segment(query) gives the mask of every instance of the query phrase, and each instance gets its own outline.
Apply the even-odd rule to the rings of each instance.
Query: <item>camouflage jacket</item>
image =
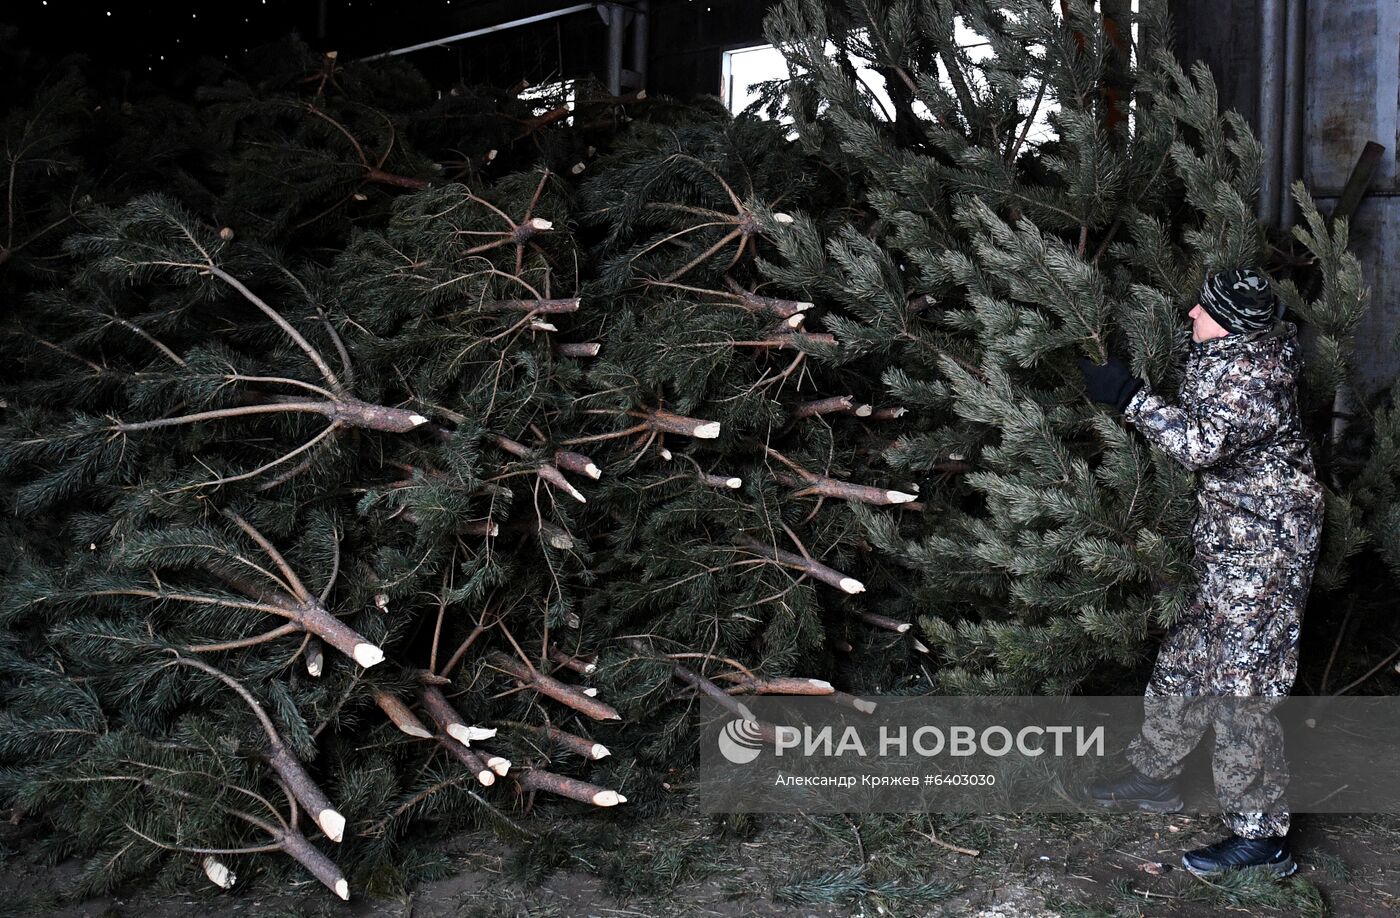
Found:
[[[1209,556],[1222,552],[1265,551],[1304,552],[1316,543],[1321,523],[1323,493],[1298,416],[1296,382],[1301,370],[1296,325],[1282,321],[1271,331],[1247,335],[1230,335],[1192,345],[1176,405],[1170,405],[1144,385],[1127,404],[1124,415],[1148,440],[1188,468],[1199,471],[1198,514],[1195,531],[1197,553]]]

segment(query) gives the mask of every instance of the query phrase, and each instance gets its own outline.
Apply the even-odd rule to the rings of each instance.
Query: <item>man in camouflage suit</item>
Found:
[[[1217,798],[1231,811],[1224,818],[1233,835],[1220,842],[1185,854],[1183,864],[1198,875],[1263,864],[1281,876],[1296,870],[1286,839],[1290,818],[1282,794],[1286,779],[1281,730],[1271,708],[1290,692],[1296,675],[1300,621],[1316,560],[1323,515],[1323,494],[1298,417],[1296,380],[1301,370],[1296,326],[1279,320],[1281,307],[1262,274],[1245,268],[1209,276],[1191,313],[1193,342],[1176,405],[1167,404],[1115,358],[1103,366],[1081,361],[1090,397],[1115,406],[1153,444],[1198,474],[1198,514],[1193,530],[1198,585],[1190,605],[1162,643],[1147,691],[1144,728],[1127,748],[1133,774],[1086,788],[1091,799],[1106,806],[1127,805],[1158,812],[1177,812],[1183,804],[1172,782],[1208,726],[1216,728],[1214,770]]]

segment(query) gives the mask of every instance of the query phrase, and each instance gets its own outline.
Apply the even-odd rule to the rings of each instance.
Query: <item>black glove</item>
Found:
[[[1094,400],[1114,407],[1119,411],[1123,411],[1136,392],[1144,385],[1142,380],[1132,375],[1126,363],[1117,357],[1110,357],[1106,364],[1100,365],[1094,363],[1086,358],[1080,357],[1078,363],[1079,367],[1084,376],[1089,397]]]

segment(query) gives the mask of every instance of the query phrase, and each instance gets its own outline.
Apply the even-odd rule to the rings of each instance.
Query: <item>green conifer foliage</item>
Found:
[[[6,341],[25,379],[10,389],[0,464],[25,527],[14,534],[4,664],[12,686],[3,788],[27,813],[64,809],[62,844],[90,856],[89,888],[103,888],[172,860],[191,870],[206,856],[232,871],[296,866],[338,895],[410,869],[420,826],[489,820],[509,827],[508,800],[483,796],[488,783],[603,806],[659,798],[652,778],[691,755],[689,699],[671,694],[676,680],[734,704],[725,691],[829,691],[830,637],[855,631],[865,569],[876,570],[849,504],[914,505],[915,494],[871,467],[899,410],[872,397],[888,353],[864,327],[880,313],[830,311],[813,320],[805,278],[823,261],[815,220],[779,207],[816,204],[805,163],[772,124],[664,106],[610,157],[562,173],[544,165],[491,179],[398,183],[364,221],[343,213],[308,234],[294,224],[310,210],[367,186],[356,144],[400,134],[395,117],[337,97],[350,77],[337,75],[303,98],[254,96],[240,108],[208,174],[226,225],[170,194],[91,209],[66,244],[67,277],[31,292],[24,332]],[[279,176],[304,168],[335,176],[300,197],[278,193]],[[75,692],[84,702],[58,713],[49,706]]]
[[[784,678],[828,680],[836,664],[833,651],[867,638],[897,646],[889,665],[903,666],[906,638],[883,639],[888,621],[861,621],[882,574],[849,508],[870,503],[889,513],[922,510],[908,484],[875,465],[899,406],[873,396],[888,353],[867,351],[869,315],[813,306],[825,261],[818,230],[832,199],[816,180],[820,166],[792,147],[777,124],[700,108],[687,123],[638,124],[584,186],[581,200],[587,226],[603,230],[590,258],[598,275],[585,288],[585,299],[599,307],[579,314],[603,347],[588,371],[594,388],[583,417],[592,454],[607,462],[590,528],[607,534],[598,547],[597,585],[585,601],[585,618],[598,633],[646,636],[627,645],[630,652],[668,655],[679,676],[702,691],[785,691]],[[656,735],[643,752],[659,761],[674,759],[689,733],[684,705],[656,710],[654,698],[638,697],[637,717],[647,704]]]
[[[872,543],[919,573],[918,583],[897,598],[903,619],[917,615],[941,663],[932,677],[939,691],[970,693],[1055,693],[1112,686],[1146,660],[1153,630],[1170,624],[1182,609],[1189,584],[1187,527],[1194,512],[1191,476],[1084,397],[1074,358],[1123,354],[1158,391],[1173,391],[1185,348],[1183,318],[1206,271],[1262,261],[1264,234],[1252,215],[1260,148],[1237,113],[1220,113],[1209,72],[1199,64],[1186,74],[1162,47],[1168,28],[1162,3],[1143,3],[1132,47],[1118,43],[1129,27],[1079,3],[898,2],[886,5],[787,0],[769,17],[768,34],[784,52],[794,75],[790,113],[802,144],[862,173],[869,184],[863,199],[875,213],[869,269],[842,258],[831,275],[841,302],[871,302],[874,290],[903,314],[887,344],[897,356],[883,378],[890,392],[921,404],[910,432],[885,454],[891,465],[911,470],[957,469],[934,479],[938,515],[900,518],[865,514]],[[1313,308],[1294,309],[1307,322],[1338,309],[1326,295]],[[971,33],[990,53],[975,61],[964,47]],[[1330,236],[1320,269],[1338,277]],[[835,256],[853,235],[835,232],[827,245]],[[1352,313],[1325,332],[1344,339]],[[1047,105],[1049,132],[1033,124]],[[883,78],[889,104],[871,90]]]
[[[568,334],[580,287],[566,181],[548,167],[485,181],[472,143],[496,143],[498,136],[459,138],[450,154],[472,151],[471,183],[392,182],[369,216],[341,214],[309,235],[293,224],[326,200],[346,205],[366,178],[355,150],[364,135],[395,144],[415,118],[338,97],[367,87],[351,67],[291,98],[275,78],[224,110],[227,135],[191,130],[189,174],[213,178],[81,213],[58,263],[41,281],[21,280],[11,260],[4,281],[27,294],[21,321],[7,329],[3,467],[7,510],[25,521],[5,528],[7,591],[0,654],[7,703],[0,792],[28,815],[53,813],[55,851],[90,855],[81,892],[101,889],[156,868],[205,876],[223,886],[231,873],[317,880],[338,896],[421,869],[423,825],[491,820],[510,829],[510,794],[546,792],[601,807],[626,801],[622,795],[588,780],[607,749],[590,735],[620,716],[562,672],[585,664],[562,650],[591,557],[569,514],[597,472],[587,455],[554,446],[572,420],[591,346]],[[22,169],[25,217],[65,203],[68,188]],[[283,175],[324,166],[333,183],[304,182],[309,199],[277,193]],[[536,143],[557,117],[505,138],[530,142],[517,161],[576,145]],[[153,122],[133,118],[102,123],[129,153]],[[147,189],[136,163],[112,162],[112,174],[128,177],[100,200]],[[90,123],[55,138],[77,149],[97,136]],[[392,73],[369,99],[397,93]],[[493,801],[474,791],[503,778]]]
[[[391,890],[432,865],[439,833],[485,823],[522,837],[520,807],[556,825],[622,802],[642,814],[667,805],[666,775],[693,760],[693,699],[701,692],[742,715],[745,693],[1064,692],[1109,686],[1147,658],[1152,630],[1172,622],[1187,592],[1191,477],[1083,395],[1074,359],[1124,353],[1155,388],[1171,390],[1185,345],[1180,321],[1206,271],[1260,259],[1268,249],[1251,212],[1260,151],[1238,115],[1220,114],[1208,71],[1184,71],[1161,51],[1161,5],[1147,2],[1130,50],[1087,4],[1011,0],[783,1],[768,22],[795,75],[768,103],[790,126],[701,104],[609,97],[581,84],[574,108],[521,98],[520,87],[431,89],[403,64],[345,64],[290,41],[253,57],[260,74],[203,88],[195,103],[143,98],[97,117],[79,82],[64,84],[4,124],[13,166],[0,283],[22,308],[0,338],[0,479],[4,479],[0,612],[0,797],[52,821],[51,853],[85,855],[84,892],[159,870],[180,881],[320,883],[335,895]],[[1324,284],[1279,283],[1318,343],[1306,394],[1315,425],[1329,423],[1365,295],[1343,222],[1329,227],[1302,191],[1300,242]],[[1394,411],[1376,414],[1374,459],[1359,471],[1319,438],[1335,476],[1321,589],[1347,584],[1369,538],[1395,564]],[[988,57],[961,47],[960,23],[985,38]]]
[[[1390,503],[1390,496],[1380,497],[1372,488],[1377,470],[1384,465],[1387,419],[1383,414],[1355,427],[1364,434],[1373,430],[1376,438],[1369,455],[1349,447],[1342,422],[1354,384],[1353,352],[1355,331],[1370,302],[1357,256],[1347,251],[1348,221],[1325,219],[1301,181],[1292,190],[1304,222],[1291,230],[1311,268],[1302,284],[1316,288],[1311,298],[1292,279],[1280,279],[1277,288],[1290,313],[1302,319],[1311,331],[1301,405],[1314,439],[1313,448],[1320,472],[1329,483],[1323,541],[1314,581],[1315,593],[1334,593],[1351,585],[1353,570],[1378,522],[1375,511]],[[1362,520],[1367,514],[1372,518],[1369,525]]]
[[[80,78],[70,74],[40,89],[28,105],[11,108],[0,123],[0,198],[7,203],[0,221],[0,267],[9,275],[33,276],[54,269],[45,259],[53,253],[47,248],[72,227],[73,209],[81,204],[77,174],[81,164],[71,145],[86,125],[85,96]]]
[[[70,238],[75,279],[39,301],[66,362],[25,355],[34,376],[50,380],[22,393],[6,433],[5,470],[19,480],[14,509],[63,532],[14,562],[17,588],[6,597],[5,620],[32,629],[53,675],[95,693],[103,720],[81,743],[51,744],[53,690],[23,686],[12,700],[15,723],[41,725],[13,736],[7,755],[29,763],[6,776],[6,791],[29,809],[96,804],[92,788],[126,787],[126,796],[97,810],[101,830],[81,833],[81,850],[93,853],[93,888],[150,868],[150,847],[193,854],[284,853],[341,896],[346,876],[296,829],[295,811],[333,842],[350,841],[345,871],[403,867],[400,842],[410,821],[438,808],[464,819],[479,800],[462,787],[497,774],[461,741],[488,739],[467,726],[503,718],[544,731],[535,695],[448,702],[445,686],[543,678],[522,667],[513,650],[564,627],[588,552],[569,544],[567,511],[552,504],[553,490],[583,498],[555,464],[583,472],[576,455],[538,450],[532,426],[546,442],[576,361],[553,354],[549,319],[576,308],[574,267],[561,206],[544,173],[502,182],[487,199],[457,184],[407,200],[385,233],[362,233],[329,269],[293,262],[206,225],[172,200],[149,196],[92,216],[93,231]],[[504,772],[508,755],[523,787],[612,802],[612,792],[527,765],[536,737],[520,732],[487,758]],[[597,721],[618,716],[574,687],[555,691]],[[195,718],[212,718],[219,730],[185,742]],[[443,782],[443,757],[461,769],[461,780]],[[22,672],[36,658],[16,651],[8,662]],[[381,738],[361,752],[364,731]],[[296,803],[279,805],[280,784]],[[92,375],[111,384],[76,385]]]

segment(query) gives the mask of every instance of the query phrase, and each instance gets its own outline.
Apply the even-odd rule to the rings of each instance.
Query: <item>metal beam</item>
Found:
[[[372,60],[405,54],[433,47],[444,47],[451,43],[552,19],[600,7],[602,3],[590,2],[576,4],[569,7],[470,31],[447,36],[437,39],[361,58],[361,60]]]
[[[1339,218],[1344,218],[1350,221],[1361,201],[1369,189],[1376,171],[1386,151],[1386,147],[1373,141],[1368,141],[1359,156],[1328,218],[1329,223]]]

